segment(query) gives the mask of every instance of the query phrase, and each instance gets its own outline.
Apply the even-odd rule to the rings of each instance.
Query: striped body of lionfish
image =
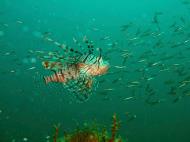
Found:
[[[44,39],[50,42],[51,42],[58,47],[62,49],[63,53],[53,52],[49,52],[48,57],[44,58],[45,59],[42,63],[42,64],[44,68],[53,72],[54,73],[49,76],[44,76],[44,80],[46,84],[53,83],[62,83],[64,88],[66,88],[70,94],[76,97],[78,101],[83,102],[87,100],[91,95],[95,89],[98,83],[95,77],[98,76],[102,75],[106,73],[109,67],[109,64],[105,61],[103,61],[102,56],[102,51],[99,47],[97,50],[98,52],[95,53],[94,48],[93,42],[88,40],[85,36],[83,40],[86,48],[86,50],[82,48],[81,44],[74,39],[73,39],[76,44],[80,47],[79,50],[74,50],[76,49],[71,48],[64,44],[60,44],[60,43],[50,38],[45,36]]]

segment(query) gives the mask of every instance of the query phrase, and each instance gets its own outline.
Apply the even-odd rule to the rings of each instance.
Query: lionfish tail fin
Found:
[[[43,76],[45,77],[43,77],[45,84],[48,84],[50,82],[50,78],[48,77]]]

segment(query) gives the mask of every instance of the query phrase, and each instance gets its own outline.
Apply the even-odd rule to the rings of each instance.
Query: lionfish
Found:
[[[82,45],[75,39],[73,38],[74,42],[80,47],[79,50],[77,50],[66,45],[67,44],[62,44],[58,42],[47,36],[44,36],[44,39],[52,43],[63,50],[64,54],[61,54],[57,52],[49,52],[48,57],[48,59],[46,55],[46,60],[42,61],[42,64],[44,68],[53,72],[51,75],[43,77],[45,82],[45,84],[54,83],[62,83],[64,88],[66,88],[70,94],[74,96],[81,102],[88,100],[89,96],[91,96],[96,88],[98,83],[96,79],[96,77],[104,74],[108,71],[109,66],[108,62],[103,60],[102,56],[102,52],[101,48],[98,48],[98,53],[94,51],[94,46],[93,42],[88,40],[85,35],[83,39],[83,41],[87,50],[83,49],[82,50]]]

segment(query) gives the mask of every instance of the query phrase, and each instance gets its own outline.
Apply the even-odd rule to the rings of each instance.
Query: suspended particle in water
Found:
[[[34,57],[30,58],[30,60],[31,63],[36,63],[37,61],[38,60]]]
[[[29,31],[29,27],[27,26],[23,26],[22,29],[23,32],[28,32]]]
[[[28,140],[28,138],[24,137],[23,140],[23,142],[27,142]]]
[[[13,138],[11,142],[16,142],[15,138],[14,140]]]
[[[4,36],[4,32],[2,31],[0,31],[0,37]]]
[[[32,33],[34,37],[38,38],[42,38],[43,37],[42,33],[38,31],[35,31]]]

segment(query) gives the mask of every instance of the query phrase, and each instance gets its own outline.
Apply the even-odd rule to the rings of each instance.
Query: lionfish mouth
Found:
[[[55,45],[62,48],[65,52],[67,56],[63,57],[63,55],[59,55],[58,53],[50,54],[48,55],[52,55],[48,58],[50,60],[46,61],[43,61],[42,64],[45,69],[50,70],[54,72],[52,75],[45,77],[44,78],[46,84],[53,82],[59,83],[63,83],[65,88],[73,95],[78,99],[81,101],[84,101],[88,99],[91,94],[92,94],[94,89],[96,89],[96,86],[97,82],[95,78],[96,76],[100,76],[101,75],[106,74],[109,68],[109,64],[105,61],[104,60],[103,62],[101,48],[99,51],[99,56],[94,55],[94,47],[91,41],[90,43],[85,37],[84,43],[87,45],[88,49],[88,53],[86,55],[86,51],[84,54],[81,52],[68,47],[68,46],[59,43],[50,38],[46,38],[46,40],[53,43]]]

